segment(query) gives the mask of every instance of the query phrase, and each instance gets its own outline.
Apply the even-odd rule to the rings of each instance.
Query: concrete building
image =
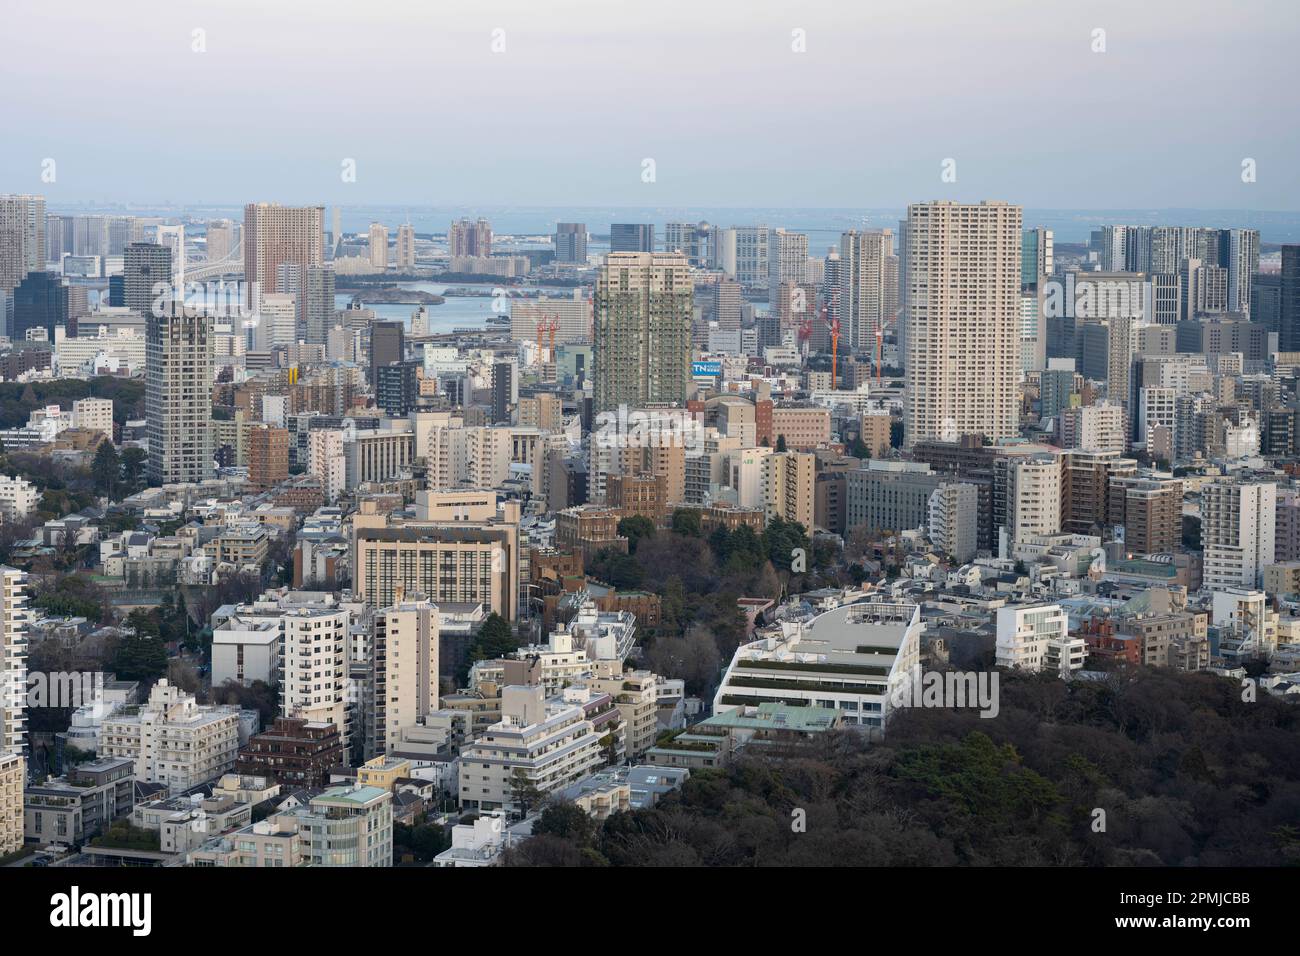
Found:
[[[1150,554],[1174,551],[1181,546],[1182,530],[1183,482],[1179,479],[1144,478],[1133,476],[1112,478],[1110,482],[1110,509],[1113,520],[1124,527],[1124,544],[1127,551],[1134,554]]]
[[[149,479],[155,485],[184,482],[196,483],[212,477],[214,451],[211,424],[214,344],[212,319],[204,315],[189,315],[186,308],[162,315],[149,314],[146,325],[146,412],[149,452],[147,467]]]
[[[323,206],[290,207],[266,203],[250,203],[245,206],[243,227],[244,279],[252,288],[252,294],[259,296],[287,291],[279,287],[279,277],[285,273],[279,268],[286,263],[296,265],[305,272],[310,267],[320,267],[323,263]]]
[[[23,818],[26,762],[21,754],[10,752],[0,752],[0,857],[16,852],[22,848],[24,839],[24,823]]]
[[[1273,482],[1223,480],[1203,485],[1201,510],[1202,520],[1201,537],[1204,560],[1203,586],[1211,591],[1233,587],[1255,588],[1260,584],[1264,567],[1274,563],[1277,486]]]
[[[239,714],[236,708],[197,705],[195,697],[161,679],[152,689],[148,700],[135,714],[124,712],[115,714],[103,722],[98,753],[104,757],[122,757],[134,761],[134,775],[139,781],[165,784],[174,791],[179,792],[217,778],[233,768],[239,745]]]
[[[545,795],[582,778],[604,763],[600,733],[587,708],[592,696],[584,689],[571,688],[561,697],[547,699],[541,686],[507,686],[502,689],[502,720],[488,727],[480,738],[462,750],[459,793],[462,807],[483,811],[502,808],[519,810],[515,779],[523,779]],[[595,700],[604,702],[605,709],[617,715],[608,695],[595,695]]]
[[[1018,391],[1020,334],[1021,208],[999,201],[974,205],[938,201],[909,205],[907,232],[906,354],[907,382],[904,404],[905,445],[932,438],[953,441],[963,434],[981,434],[993,440],[1018,436]]]
[[[807,622],[782,621],[779,632],[738,648],[724,675],[713,702],[714,715],[737,708],[775,701],[793,705],[830,708],[841,712],[844,725],[882,732],[890,717],[893,689],[911,679],[912,669],[919,666],[921,623],[918,605],[862,601],[827,611]]]
[[[439,707],[439,612],[436,606],[424,599],[408,599],[379,610],[375,613],[372,651],[373,675],[374,723],[371,752],[381,755],[397,750],[404,732],[415,727]]]
[[[311,723],[333,724],[342,737],[345,752],[350,740],[347,713],[348,669],[350,660],[348,646],[351,615],[348,609],[310,606],[297,606],[286,609],[281,617],[284,636],[283,663],[283,680],[280,691],[281,714],[286,717],[302,718]]]
[[[846,471],[846,530],[864,527],[870,531],[898,531],[919,528],[928,523],[930,498],[943,478],[924,463],[871,459],[863,468]]]
[[[816,458],[812,453],[789,451],[783,453],[775,452],[761,458],[761,475],[763,502],[768,522],[776,518],[800,524],[810,532],[815,523],[814,511],[815,503],[814,487]]]
[[[102,756],[96,760],[76,766],[63,777],[54,777],[26,789],[24,798],[23,827],[25,840],[42,845],[53,843],[68,845],[85,842],[101,833],[115,820],[130,813],[134,804],[135,778],[131,759]]]
[[[0,752],[26,753],[26,723],[25,706],[27,694],[27,626],[32,612],[27,608],[28,578],[25,572],[6,566],[0,566]]]
[[[12,475],[0,475],[0,513],[5,521],[13,523],[23,522],[35,507],[40,496],[35,486],[24,478]]]
[[[350,786],[329,788],[322,794],[311,799],[306,809],[301,808],[295,813],[298,832],[302,842],[303,865],[321,867],[388,867],[392,865],[393,853],[392,835],[393,821],[392,794],[376,787]]]
[[[615,410],[621,403],[635,408],[652,401],[685,404],[690,371],[693,287],[685,257],[677,253],[610,253],[600,268],[595,286],[594,363],[594,410],[599,411]]]
[[[1070,636],[1068,616],[1059,604],[1017,605],[999,608],[997,612],[996,662],[999,667],[1018,668],[1036,672],[1046,670],[1065,676],[1069,672],[1081,670],[1087,655],[1086,640]]]
[[[927,528],[931,542],[958,563],[968,562],[976,555],[978,540],[978,527],[979,489],[974,484],[946,481],[939,484],[930,496]]]

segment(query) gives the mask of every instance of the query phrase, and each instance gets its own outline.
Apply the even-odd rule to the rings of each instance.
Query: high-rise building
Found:
[[[375,394],[377,406],[383,410],[385,415],[395,418],[405,417],[416,404],[419,396],[419,372],[422,363],[412,361],[401,361],[375,367]]]
[[[388,234],[387,229],[382,223],[374,222],[369,226],[369,257],[371,266],[378,271],[386,271],[388,260]]]
[[[1259,585],[1264,567],[1274,563],[1276,522],[1277,486],[1271,482],[1222,480],[1202,486],[1202,523],[1201,534],[1204,564],[1203,587],[1212,590],[1240,587],[1253,588]]]
[[[283,428],[263,424],[248,429],[248,468],[249,482],[255,489],[267,490],[288,479],[289,462],[288,458],[289,432]]]
[[[840,319],[840,334],[852,348],[874,352],[877,330],[883,330],[890,317],[887,313],[885,300],[887,261],[892,252],[893,237],[891,231],[860,232],[852,230],[842,235],[839,253],[838,289],[831,304],[831,317]]]
[[[46,258],[46,238],[47,220],[44,197],[28,195],[0,195],[0,292],[11,292],[29,272],[44,269]]]
[[[18,753],[7,753],[0,749],[0,856],[16,853],[24,847],[24,805],[25,759]]]
[[[282,292],[278,285],[278,267],[283,263],[295,263],[302,269],[323,264],[323,206],[291,207],[267,203],[249,203],[245,208],[243,229],[244,271],[245,282],[259,295]]]
[[[32,330],[41,330],[49,342],[54,342],[55,328],[66,329],[69,316],[69,297],[68,288],[61,277],[56,273],[37,270],[28,272],[13,292],[13,320],[10,334],[14,341],[24,341]]]
[[[3,614],[0,624],[0,755],[10,751],[20,753],[25,752],[25,704],[28,690],[26,665],[27,651],[27,573],[8,566],[0,566],[0,610]]]
[[[1279,307],[1279,335],[1281,351],[1300,351],[1300,245],[1284,245],[1281,249],[1281,261]]]
[[[556,263],[575,264],[585,264],[587,260],[587,232],[585,223],[567,223],[561,222],[556,225],[554,237]]]
[[[484,258],[491,256],[492,240],[492,231],[489,221],[481,218],[473,222],[466,217],[451,223],[448,232],[449,255],[452,259],[461,257]]]
[[[172,254],[170,249],[158,243],[130,243],[125,247],[123,256],[124,300],[126,307],[144,317],[152,315],[155,300],[159,298],[160,289],[155,289],[156,284],[165,283],[169,291],[167,295],[169,299],[172,279]]]
[[[951,441],[964,434],[981,434],[993,440],[1017,437],[1020,318],[1021,208],[1004,202],[963,203],[939,201],[910,205],[908,219],[905,426],[906,445],[932,437]]]
[[[211,425],[214,348],[213,320],[208,315],[193,315],[185,308],[174,308],[146,316],[146,410],[148,445],[148,475],[152,484],[195,482],[211,477],[213,468],[213,445]]]
[[[654,252],[655,233],[653,224],[627,224],[615,223],[610,226],[610,252]]]
[[[416,263],[415,258],[415,233],[414,226],[408,222],[398,226],[396,238],[396,266],[399,271],[413,269]]]
[[[1054,234],[1052,230],[1037,227],[1023,231],[1021,249],[1021,291],[1036,291],[1041,280],[1052,275],[1054,268]]]
[[[330,266],[310,266],[306,269],[303,286],[301,311],[304,317],[304,337],[307,344],[326,345],[329,331],[334,325],[336,275]]]
[[[375,710],[374,708],[373,753],[386,755],[398,746],[404,732],[415,727],[439,706],[439,648],[440,632],[438,608],[429,601],[413,595],[375,613],[372,654]]]
[[[678,253],[610,253],[599,271],[595,287],[594,356],[595,387],[594,408],[598,411],[614,409],[623,404],[634,406],[664,402],[685,404],[690,371],[693,288],[685,255]]]
[[[349,730],[346,719],[347,706],[349,626],[351,615],[347,609],[319,606],[297,606],[284,611],[281,620],[284,633],[281,698],[281,716],[303,718],[310,722],[332,724],[342,736],[343,753],[347,753],[349,745]]]
[[[772,229],[768,239],[769,266],[768,279],[768,303],[774,306],[778,303],[779,290],[782,283],[801,284],[808,280],[808,236],[802,233],[788,232],[783,229]]]
[[[238,246],[239,242],[239,224],[230,219],[216,219],[208,222],[206,226],[206,258],[208,262],[219,262],[229,258]]]
[[[404,327],[402,322],[393,322],[375,322],[370,329],[370,380],[372,388],[376,386],[378,379],[377,368],[404,360]]]

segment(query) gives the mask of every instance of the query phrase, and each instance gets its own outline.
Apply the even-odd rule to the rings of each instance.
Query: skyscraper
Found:
[[[404,357],[404,328],[402,322],[377,322],[372,324],[370,331],[371,386],[376,388],[378,381],[377,368],[402,361]]]
[[[44,197],[28,195],[0,195],[0,292],[11,292],[27,274],[44,268],[46,256],[46,238],[47,220]]]
[[[979,433],[994,440],[1018,435],[1017,385],[1020,344],[1021,208],[1001,201],[965,204],[945,200],[909,205],[908,216],[907,375],[905,397],[905,440],[908,447],[923,439],[955,440],[959,435]]]
[[[841,336],[855,349],[874,351],[876,331],[886,326],[889,318],[885,305],[887,261],[892,252],[893,238],[890,230],[860,232],[853,230],[842,234],[839,255],[838,289],[833,291],[832,318],[839,318]]]
[[[259,294],[282,292],[277,283],[278,267],[283,263],[295,263],[303,268],[322,265],[323,259],[323,206],[290,207],[266,203],[251,203],[245,206],[243,244],[245,264],[244,280]]]
[[[335,274],[330,266],[309,266],[306,271],[302,295],[305,324],[304,338],[307,344],[327,345],[327,333],[332,326],[335,309]]]
[[[157,294],[154,287],[156,283],[163,283],[170,287],[172,275],[172,252],[167,247],[154,243],[130,243],[125,247],[123,269],[125,306],[143,316],[147,316],[153,311],[152,306]]]
[[[654,224],[631,224],[615,223],[610,226],[610,252],[654,252]]]
[[[396,236],[396,266],[398,270],[408,270],[415,268],[415,233],[414,226],[409,223],[399,225]]]
[[[462,257],[487,257],[491,256],[492,238],[492,231],[489,221],[481,218],[474,222],[466,217],[451,223],[448,232],[449,257],[453,258]]]
[[[68,288],[59,274],[42,271],[30,271],[14,290],[14,313],[11,334],[14,341],[21,341],[27,338],[27,333],[34,329],[43,329],[49,342],[54,342],[54,328],[66,328],[69,315],[69,297]]]
[[[213,322],[210,316],[186,314],[188,310],[178,307],[173,309],[149,310],[146,320],[146,409],[148,444],[148,476],[152,484],[195,482],[211,477],[213,468],[213,447],[211,425],[213,366]]]
[[[372,222],[369,228],[369,257],[371,266],[380,271],[386,270],[388,259],[388,234],[387,229],[382,223]]]
[[[1300,245],[1284,245],[1281,249],[1281,261],[1279,307],[1279,327],[1280,349],[1284,351],[1300,351]]]
[[[555,261],[559,263],[574,264],[585,264],[587,259],[587,231],[584,223],[562,223],[557,223],[554,237],[555,253]]]
[[[9,751],[24,753],[26,749],[25,730],[25,704],[27,692],[26,650],[27,646],[26,624],[28,619],[27,601],[27,573],[11,567],[0,565],[0,609],[3,613],[0,623],[0,756]]]
[[[610,253],[599,271],[595,288],[594,349],[594,410],[613,410],[623,403],[633,407],[651,402],[685,403],[690,369],[693,287],[686,258],[682,253]]]
[[[783,229],[772,229],[768,240],[769,262],[768,297],[770,305],[776,306],[781,283],[797,285],[807,281],[808,263],[808,238],[806,234],[789,232]]]

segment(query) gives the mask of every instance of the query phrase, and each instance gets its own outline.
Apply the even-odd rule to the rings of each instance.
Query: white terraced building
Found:
[[[843,724],[882,732],[890,716],[890,691],[909,680],[912,669],[919,665],[921,624],[919,606],[907,603],[864,601],[832,609],[806,622],[781,622],[781,633],[738,647],[714,699],[714,713],[770,702],[831,708],[842,712]]]

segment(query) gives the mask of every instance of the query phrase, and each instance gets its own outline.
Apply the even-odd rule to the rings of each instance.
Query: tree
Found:
[[[700,537],[702,533],[701,516],[699,509],[678,508],[673,511],[671,522],[671,530],[676,534]]]
[[[633,515],[620,520],[617,527],[619,535],[628,538],[629,544],[629,553],[634,554],[641,539],[651,537],[655,534],[655,525],[649,518],[643,515]]]
[[[787,443],[784,434],[779,434],[777,439],[776,450],[777,453],[785,453],[787,450]]]
[[[519,647],[519,643],[509,623],[500,615],[494,612],[488,616],[480,630],[470,651],[469,658],[471,663],[480,660],[492,660],[507,656]]]
[[[123,450],[120,457],[123,481],[132,492],[138,491],[143,486],[144,478],[144,468],[147,457],[147,453],[142,449],[135,447],[128,447]]]
[[[557,801],[547,806],[533,826],[532,835],[548,834],[569,840],[581,846],[589,845],[596,831],[595,822],[590,815],[573,803]]]
[[[101,492],[111,500],[116,500],[116,495],[121,467],[119,456],[111,440],[104,440],[100,445],[92,462],[91,471],[95,488]]]
[[[163,644],[156,634],[143,633],[139,630],[135,634],[124,636],[113,657],[113,667],[118,679],[150,682],[164,675],[167,669],[167,655]]]
[[[522,769],[516,769],[512,774],[509,782],[511,803],[521,817],[525,817],[544,797],[543,793]]]

